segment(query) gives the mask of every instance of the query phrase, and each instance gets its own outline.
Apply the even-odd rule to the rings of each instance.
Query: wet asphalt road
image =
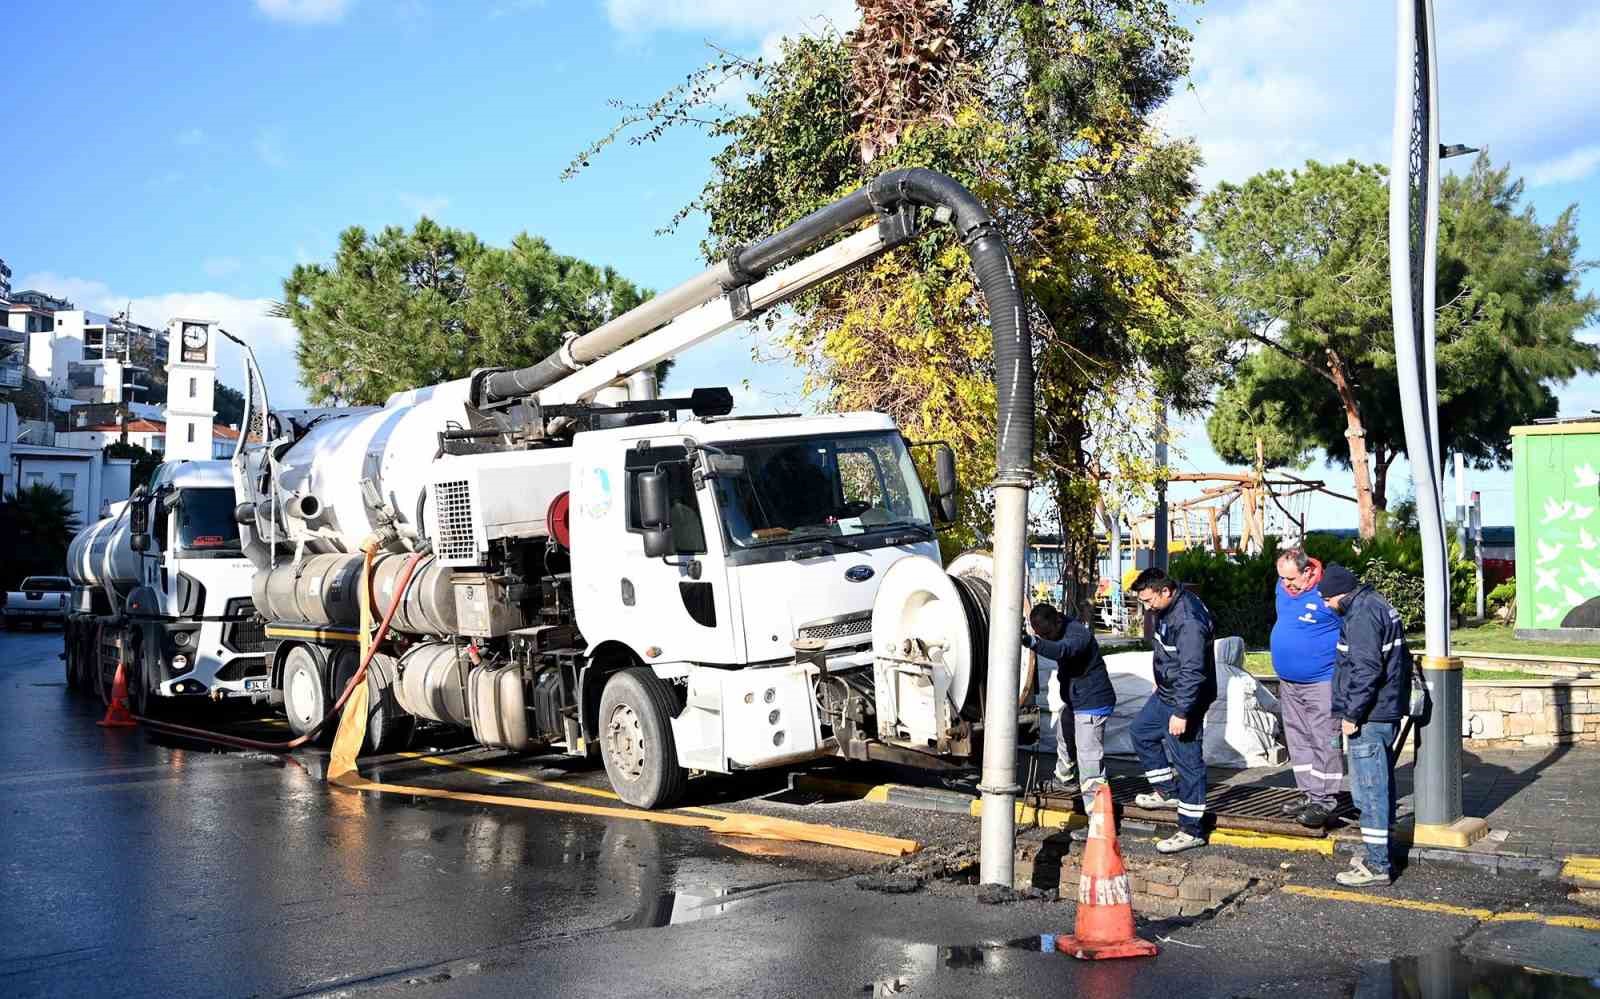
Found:
[[[286,996],[311,994],[474,995],[849,995],[1314,996],[1456,995],[1521,963],[1600,975],[1600,933],[1531,923],[1482,924],[1465,916],[1337,904],[1270,891],[1205,922],[1151,923],[1143,932],[1168,938],[1155,960],[1084,966],[1038,950],[1038,933],[1070,929],[1072,905],[1047,902],[979,906],[969,886],[944,881],[913,895],[861,891],[854,874],[883,866],[882,859],[829,848],[718,839],[701,830],[331,790],[320,780],[325,754],[307,751],[286,759],[155,743],[142,732],[96,728],[102,707],[65,689],[58,632],[0,634],[0,865],[0,995]],[[1583,913],[1557,884],[1443,868],[1414,868],[1394,893],[1491,908]],[[938,843],[970,835],[972,824],[891,807],[851,804],[789,808],[795,817],[889,831]],[[542,790],[411,762],[383,767],[374,777],[504,794],[540,794]],[[1600,995],[1580,978],[1489,981],[1485,995]],[[1308,883],[1326,884],[1331,865],[1295,858]],[[722,785],[730,798],[771,790],[769,780]],[[1503,963],[1477,966],[1448,958],[1451,946]],[[553,773],[536,760],[494,764],[532,774]],[[732,807],[784,812],[785,806],[738,802]],[[601,774],[578,772],[567,779],[601,785]]]

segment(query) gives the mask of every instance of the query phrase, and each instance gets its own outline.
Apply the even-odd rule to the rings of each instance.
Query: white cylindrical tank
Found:
[[[129,522],[127,516],[114,516],[102,519],[79,532],[69,545],[67,560],[68,574],[75,584],[84,586],[101,587],[108,585],[125,595],[138,584],[140,576],[140,557],[131,547]]]
[[[449,426],[470,426],[466,406],[470,396],[471,378],[391,395],[381,410],[327,421],[315,426],[280,457],[277,500],[291,542],[305,541],[305,550],[312,553],[355,552],[376,527],[376,520],[362,492],[362,479],[371,479],[383,500],[388,503],[401,524],[414,526],[438,445],[438,434]]]

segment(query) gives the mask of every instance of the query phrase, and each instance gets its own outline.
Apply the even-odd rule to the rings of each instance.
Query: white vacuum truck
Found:
[[[379,545],[372,575],[375,615],[393,611],[389,642],[371,661],[369,748],[399,745],[417,717],[469,727],[483,745],[600,754],[616,792],[635,806],[668,807],[682,794],[688,773],[772,767],[826,755],[943,765],[973,756],[981,738],[1011,740],[1000,751],[1014,759],[1022,587],[1020,529],[1008,555],[964,558],[951,575],[940,566],[932,519],[954,519],[955,471],[949,448],[936,447],[933,509],[904,438],[889,417],[872,413],[738,418],[727,389],[699,389],[684,398],[657,398],[656,364],[918,234],[919,205],[957,226],[973,258],[996,332],[1003,435],[1000,491],[1025,485],[1031,453],[1032,380],[1025,322],[1006,248],[983,206],[942,174],[899,170],[566,345],[541,363],[395,394],[378,410],[272,413],[251,360],[248,442],[235,457],[238,516],[271,655],[273,680],[296,732],[312,728],[357,668],[355,632],[365,544]],[[878,223],[778,270],[773,267],[871,215]],[[404,593],[395,593],[403,568],[414,553],[426,553]],[[1011,668],[989,671],[995,641],[1008,646]],[[1012,622],[989,634],[991,602]]]
[[[66,676],[70,688],[107,697],[119,662],[124,662],[131,706],[136,714],[147,715],[160,704],[187,699],[249,698],[265,701],[270,695],[262,652],[262,631],[249,595],[253,568],[241,551],[228,461],[170,461],[159,466],[148,487],[142,487],[109,516],[77,533],[68,550],[68,571],[74,586],[65,627]]]

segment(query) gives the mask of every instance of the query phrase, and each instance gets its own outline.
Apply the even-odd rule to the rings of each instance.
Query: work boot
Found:
[[[1144,809],[1176,809],[1179,804],[1179,799],[1175,797],[1170,797],[1159,791],[1154,791],[1136,795],[1134,803],[1138,807]]]
[[[1202,838],[1180,830],[1171,836],[1157,842],[1156,847],[1161,854],[1173,854],[1205,846],[1207,841]]]
[[[1295,817],[1311,803],[1308,795],[1302,792],[1281,806],[1281,814],[1288,817]]]
[[[1389,886],[1392,882],[1392,875],[1387,871],[1375,872],[1368,868],[1362,858],[1357,857],[1352,860],[1351,869],[1337,873],[1335,879],[1338,884],[1349,887]]]
[[[1303,826],[1310,829],[1320,829],[1325,828],[1332,816],[1331,810],[1323,804],[1312,802],[1304,807],[1296,816],[1296,820]]]

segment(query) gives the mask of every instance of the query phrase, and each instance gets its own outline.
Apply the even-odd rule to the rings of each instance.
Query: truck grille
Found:
[[[871,629],[871,613],[867,611],[835,618],[821,620],[801,625],[798,630],[798,638],[809,639],[830,640],[850,636],[868,634]]]
[[[225,613],[230,618],[244,618],[240,620],[230,620],[223,623],[221,641],[225,648],[237,653],[259,653],[263,651],[265,639],[264,624],[255,614],[253,603],[249,598],[235,598],[228,601]]]
[[[477,561],[478,555],[473,524],[473,505],[469,482],[465,480],[436,482],[433,487],[436,524],[435,551],[442,563],[473,564]]]

